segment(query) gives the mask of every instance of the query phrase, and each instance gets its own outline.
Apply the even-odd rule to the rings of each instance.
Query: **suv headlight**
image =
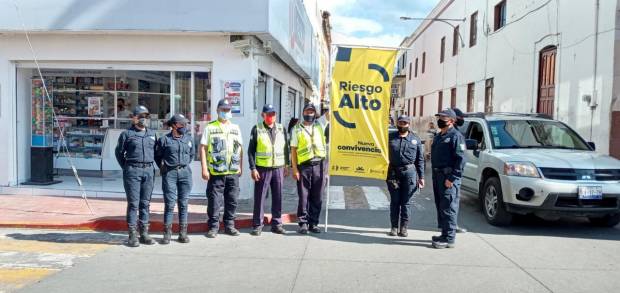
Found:
[[[534,164],[529,162],[508,162],[504,164],[504,174],[508,176],[532,177],[540,178],[538,170]]]

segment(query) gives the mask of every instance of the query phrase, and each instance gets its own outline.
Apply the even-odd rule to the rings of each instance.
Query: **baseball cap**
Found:
[[[446,109],[445,109],[435,115],[436,116],[442,117],[446,117],[454,119],[458,118],[455,112],[455,111],[449,108],[448,108]]]
[[[458,108],[455,107],[453,108],[452,109],[458,118],[459,117],[463,117],[464,115],[464,113]]]
[[[275,113],[276,111],[276,110],[273,105],[269,104],[265,104],[262,109],[262,112],[265,113]]]
[[[309,103],[305,105],[304,104],[303,111],[305,111],[309,109],[311,109],[315,111],[316,113],[316,108],[314,104],[313,103]]]
[[[182,114],[175,114],[169,119],[167,123],[168,125],[172,125],[176,123],[180,123],[184,124],[188,123],[188,119]]]
[[[405,115],[399,115],[397,121],[400,122],[402,121],[407,122],[408,122],[409,124],[410,120],[409,116]]]
[[[233,107],[228,99],[220,99],[217,106],[218,110],[220,108],[229,110],[230,109]]]
[[[142,114],[149,114],[149,110],[144,106],[143,105],[139,105],[135,107],[133,111],[133,115],[136,116]]]

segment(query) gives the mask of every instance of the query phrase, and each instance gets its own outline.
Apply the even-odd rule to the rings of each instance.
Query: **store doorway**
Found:
[[[557,50],[557,47],[553,46],[548,46],[540,52],[539,63],[539,81],[537,109],[538,113],[546,114],[553,118],[554,114],[555,86],[556,85],[555,70]]]

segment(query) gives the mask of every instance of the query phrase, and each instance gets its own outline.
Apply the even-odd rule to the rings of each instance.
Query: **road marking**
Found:
[[[388,209],[390,204],[384,191],[382,188],[373,186],[369,186],[365,187],[362,187],[368,203],[369,209],[374,210],[384,210]]]
[[[24,287],[26,285],[33,283],[50,275],[58,271],[59,270],[40,268],[0,268],[0,293],[4,290],[8,292]]]
[[[33,240],[10,240],[6,238],[0,240],[0,251],[29,252],[38,252],[45,251],[46,253],[73,254],[83,256],[88,256],[93,255],[110,246],[105,244],[93,244],[71,243],[63,243],[45,242]]]
[[[330,195],[329,208],[332,209],[345,209],[345,198],[343,186],[330,186]]]

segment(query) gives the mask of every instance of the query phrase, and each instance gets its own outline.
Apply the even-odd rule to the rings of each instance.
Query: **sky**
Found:
[[[330,11],[331,17],[333,43],[394,47],[399,45],[404,38],[412,33],[419,26],[420,21],[403,21],[398,18],[402,16],[417,17],[425,17],[432,10],[439,0],[318,0],[319,9]]]

